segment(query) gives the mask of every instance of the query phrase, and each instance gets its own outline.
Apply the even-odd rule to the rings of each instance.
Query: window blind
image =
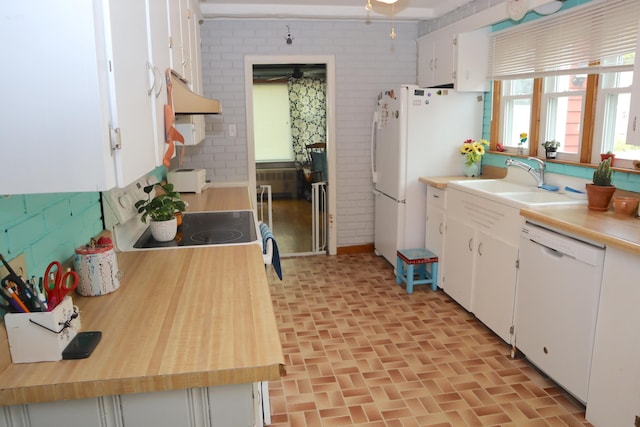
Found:
[[[626,66],[616,64],[606,63],[605,59],[635,52],[640,16],[640,0],[595,0],[589,3],[549,16],[494,33],[491,37],[489,71],[490,77],[496,80],[537,77],[567,73],[577,74],[590,72],[615,71],[631,68],[628,62]]]

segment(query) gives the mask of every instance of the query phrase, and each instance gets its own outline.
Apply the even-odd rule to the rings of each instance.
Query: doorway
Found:
[[[245,77],[247,116],[248,169],[251,189],[255,189],[254,200],[259,200],[262,185],[267,177],[274,181],[270,182],[273,209],[272,224],[281,254],[294,256],[321,253],[336,254],[335,202],[336,198],[335,181],[335,152],[334,148],[335,132],[335,73],[333,56],[247,56],[245,60]],[[267,88],[268,96],[280,96],[270,94],[284,89],[273,89],[279,85],[287,85],[291,76],[294,82],[308,82],[324,78],[325,94],[324,129],[317,133],[313,132],[299,137],[299,129],[294,129],[294,141],[286,140],[277,155],[271,158],[260,147],[256,148],[256,141],[260,142],[264,128],[260,123],[261,107],[264,103],[259,92],[254,91],[254,81]],[[319,138],[323,139],[326,164],[324,174],[310,176],[312,171],[311,151],[305,147],[311,143],[317,143]],[[291,134],[290,110],[285,114],[274,111],[273,105],[277,104],[276,99],[268,101],[268,123],[277,122]],[[315,234],[311,222],[321,220],[327,224],[325,237]],[[324,245],[318,253],[318,243],[324,238]],[[258,216],[263,210],[263,205],[258,202]],[[316,117],[311,122],[321,123]],[[273,130],[269,128],[268,133],[272,134]],[[270,118],[274,114],[277,119]],[[278,140],[284,140],[281,135]]]

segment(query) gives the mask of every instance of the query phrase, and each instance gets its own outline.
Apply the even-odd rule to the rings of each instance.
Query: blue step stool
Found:
[[[397,251],[396,280],[399,285],[404,281],[406,285],[407,294],[412,294],[414,285],[430,284],[433,291],[437,291],[438,263],[438,257],[432,252],[427,249],[418,248],[416,249],[405,249]],[[427,264],[431,264],[431,272],[426,269]],[[416,273],[418,276],[417,280],[415,277]]]

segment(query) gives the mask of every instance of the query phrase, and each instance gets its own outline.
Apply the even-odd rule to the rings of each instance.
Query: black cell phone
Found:
[[[62,359],[80,359],[89,357],[101,339],[102,335],[101,331],[89,331],[87,332],[79,332],[72,340],[62,352]]]

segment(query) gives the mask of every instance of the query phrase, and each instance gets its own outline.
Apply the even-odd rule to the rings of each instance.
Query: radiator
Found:
[[[297,194],[297,172],[295,168],[275,168],[271,169],[257,169],[256,174],[256,186],[259,187],[262,185],[270,185],[274,196],[287,196],[291,198],[295,198]]]

